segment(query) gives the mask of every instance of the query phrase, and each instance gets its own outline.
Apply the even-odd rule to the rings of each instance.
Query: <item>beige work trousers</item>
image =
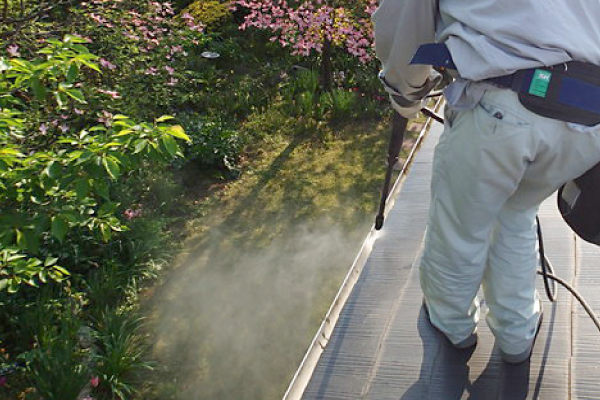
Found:
[[[475,109],[458,112],[446,109],[446,126],[435,151],[432,181],[432,199],[425,245],[420,271],[421,284],[429,309],[432,323],[447,335],[452,342],[458,343],[470,336],[476,328],[480,313],[477,292],[482,287],[488,310],[486,319],[502,351],[511,354],[518,354],[526,350],[533,340],[541,311],[535,286],[536,270],[538,263],[535,219],[540,203],[567,181],[580,175],[600,161],[600,126],[589,128],[539,116],[525,109],[519,102],[516,94],[507,89],[487,90]]]

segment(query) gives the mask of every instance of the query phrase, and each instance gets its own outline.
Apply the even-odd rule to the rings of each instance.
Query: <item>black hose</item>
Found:
[[[541,269],[541,274],[543,278],[544,286],[548,299],[552,302],[556,301],[557,295],[557,284],[555,280],[551,290],[550,286],[549,274],[554,275],[554,270],[551,264],[545,255],[544,243],[543,238],[540,220],[538,216],[536,216],[537,231],[539,246],[540,262],[542,270]]]
[[[545,273],[542,271],[537,271],[537,274],[558,283],[568,290],[579,302],[583,307],[588,315],[590,317],[597,328],[600,332],[600,322],[589,305],[581,295],[574,288],[561,278],[558,277],[552,274]]]
[[[555,275],[553,266],[545,254],[541,225],[538,216],[536,216],[538,238],[541,270],[537,271],[537,274],[543,276],[544,286],[548,299],[552,302],[556,301],[557,297],[557,284],[561,285],[571,293],[583,307],[588,315],[592,320],[596,327],[600,332],[600,321],[584,298],[577,292],[578,291],[561,278]],[[551,291],[549,280],[553,280],[553,287]]]

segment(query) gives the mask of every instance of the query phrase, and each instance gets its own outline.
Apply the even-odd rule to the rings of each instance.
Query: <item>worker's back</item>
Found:
[[[520,69],[554,65],[573,60],[584,61],[600,65],[600,1],[594,0],[439,0],[440,16],[437,29],[438,33],[438,40],[446,42],[462,77],[475,80],[509,74]]]

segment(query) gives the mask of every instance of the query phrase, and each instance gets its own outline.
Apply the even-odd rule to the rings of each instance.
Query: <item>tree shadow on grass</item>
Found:
[[[273,399],[281,397],[313,334],[368,231],[377,206],[381,181],[385,172],[385,153],[387,146],[387,132],[370,124],[348,128],[334,143],[319,143],[304,137],[293,138],[253,176],[242,177],[236,194],[228,196],[226,204],[212,209],[223,216],[206,225],[205,231],[192,241],[188,252],[154,296],[154,314],[157,342],[154,348],[157,358],[170,367],[181,395],[173,398]]]

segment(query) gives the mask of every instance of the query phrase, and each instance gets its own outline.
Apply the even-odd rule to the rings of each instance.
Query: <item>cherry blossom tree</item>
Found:
[[[331,84],[331,56],[332,48],[340,48],[356,58],[362,63],[367,63],[374,58],[374,38],[370,17],[377,7],[377,0],[357,1],[355,7],[349,7],[322,0],[306,0],[298,5],[293,4],[293,0],[234,0],[233,5],[235,9],[247,10],[248,14],[244,17],[244,22],[240,25],[240,29],[254,28],[273,32],[271,40],[278,43],[283,47],[290,47],[292,55],[308,56],[314,53],[321,54],[321,73],[322,83],[325,89],[329,89]]]

